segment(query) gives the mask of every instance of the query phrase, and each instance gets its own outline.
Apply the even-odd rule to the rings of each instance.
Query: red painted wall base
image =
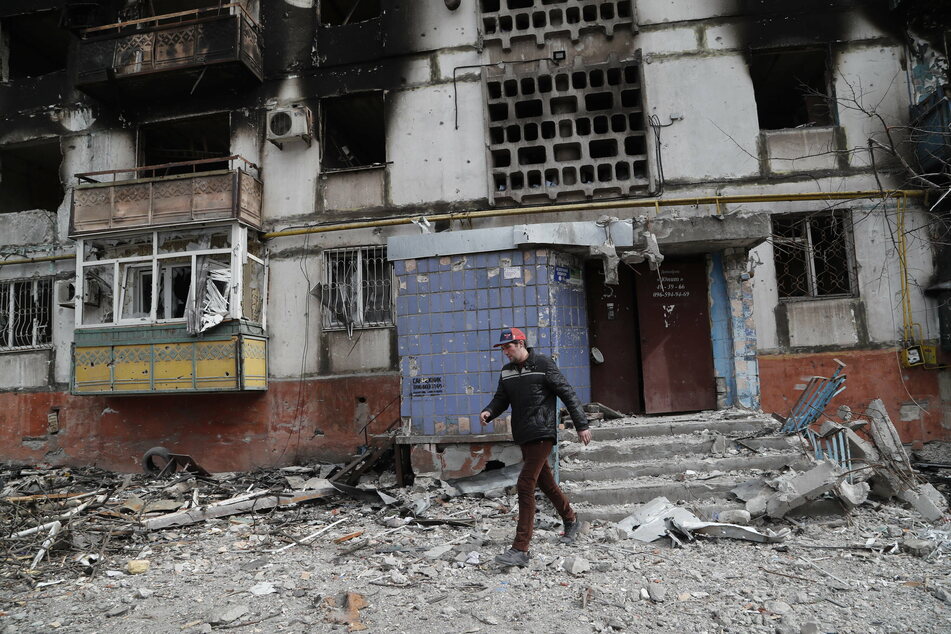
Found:
[[[772,355],[759,355],[761,406],[764,412],[787,416],[802,392],[796,389],[797,385],[804,385],[813,375],[830,376],[835,370],[834,358],[846,363],[846,390],[833,399],[827,411],[834,416],[839,405],[848,405],[857,416],[863,414],[869,402],[877,398],[881,398],[904,443],[925,442],[932,440],[951,440],[951,420],[943,420],[942,407],[937,371],[920,368],[900,367],[897,348],[884,350],[842,351],[830,353]]]
[[[359,429],[376,416],[366,431],[379,434],[399,418],[400,379],[397,373],[368,377],[338,377],[297,381],[271,381],[268,391],[261,393],[193,394],[118,397],[76,396],[61,392],[0,392],[0,461],[31,464],[42,462],[58,465],[91,465],[122,472],[140,471],[140,458],[149,448],[160,445],[175,453],[190,454],[209,471],[246,470],[261,466],[277,466],[315,460],[338,462],[347,460],[366,439]],[[59,432],[49,433],[48,414],[58,409]]]

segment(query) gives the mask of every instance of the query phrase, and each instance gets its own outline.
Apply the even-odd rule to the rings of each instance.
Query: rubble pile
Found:
[[[529,566],[523,569],[499,567],[492,558],[510,545],[518,508],[514,487],[517,465],[450,482],[419,476],[411,488],[396,488],[392,473],[374,474],[368,468],[318,464],[252,472],[205,475],[195,470],[151,475],[119,475],[93,469],[9,468],[1,472],[3,564],[0,568],[0,633],[65,631],[86,632],[340,631],[489,632],[528,631],[583,632],[651,631],[662,632],[945,632],[951,630],[951,529],[943,497],[932,492],[902,454],[889,450],[887,429],[879,441],[856,436],[849,463],[808,452],[800,469],[785,467],[762,472],[733,488],[734,502],[713,512],[698,502],[657,496],[616,522],[594,517],[571,546],[560,543],[561,522],[541,500]]]

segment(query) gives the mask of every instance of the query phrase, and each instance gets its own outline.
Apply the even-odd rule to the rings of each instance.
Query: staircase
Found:
[[[743,503],[731,498],[729,491],[743,481],[788,467],[800,470],[808,469],[812,463],[800,448],[797,438],[778,434],[779,423],[764,414],[737,410],[728,410],[675,416],[638,416],[592,424],[592,442],[587,446],[579,443],[573,430],[563,432],[560,450],[560,479],[579,516],[585,520],[617,521],[629,515],[637,506],[661,495],[675,503],[683,502],[701,518],[712,519],[716,511],[731,508],[743,508]]]

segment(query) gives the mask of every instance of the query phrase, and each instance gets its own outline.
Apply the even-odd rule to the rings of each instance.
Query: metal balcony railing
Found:
[[[147,81],[153,75],[160,74],[164,76],[171,71],[191,71],[203,74],[201,81],[211,83],[235,83],[252,79],[260,82],[263,76],[259,26],[240,4],[231,3],[202,9],[197,9],[84,29],[79,47],[77,87],[94,94],[120,84],[144,93],[174,93],[167,84]]]
[[[242,157],[236,156],[76,174],[79,184],[74,188],[72,196],[71,236],[77,236],[122,230],[170,226],[220,220],[235,219],[255,228],[261,228],[262,182],[249,172],[257,172],[257,166]],[[201,169],[216,168],[209,171],[197,171]]]

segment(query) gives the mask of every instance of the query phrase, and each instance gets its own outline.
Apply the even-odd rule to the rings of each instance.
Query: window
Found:
[[[63,201],[65,193],[60,178],[60,165],[63,159],[58,138],[57,140],[21,145],[0,147],[0,213],[41,209],[48,211],[56,211]]]
[[[192,165],[182,165],[155,172],[156,176],[228,169],[228,162],[211,160],[230,156],[230,120],[228,112],[206,116],[160,122],[141,126],[139,130],[139,166],[149,166],[194,161],[205,161]]]
[[[81,278],[83,298],[79,305],[78,327],[184,322],[190,335],[202,332],[227,319],[243,318],[264,325],[264,306],[266,302],[265,263],[255,252],[263,255],[260,244],[242,227],[227,225],[200,229],[158,231],[115,238],[87,238],[80,241],[82,258],[77,276]],[[234,281],[245,279],[246,286],[243,290]]]
[[[769,130],[811,126],[828,126],[834,124],[832,105],[834,101],[828,64],[827,50],[785,50],[751,53],[750,68],[757,108],[760,130]]]
[[[391,291],[392,268],[387,259],[385,246],[328,250],[324,255],[325,283],[318,285],[316,294],[324,308],[323,323],[325,329],[346,329],[349,333],[355,328],[386,326],[393,325]]]
[[[803,215],[784,215],[773,217],[773,246],[778,290],[780,299],[838,297],[853,296],[855,285],[852,272],[852,243],[848,212],[837,211]]]
[[[386,161],[386,152],[384,114],[384,94],[381,90],[330,98],[321,100],[322,130],[321,138],[323,142],[321,156],[322,169],[329,171],[383,165]]]
[[[381,0],[319,0],[319,23],[323,26],[340,26],[381,17]]]
[[[39,278],[31,280],[0,282],[0,351],[31,349],[50,347],[52,343],[51,329],[52,325],[52,296],[53,282],[52,278]]]
[[[6,81],[40,76],[66,69],[69,44],[69,33],[59,27],[60,11],[41,11],[39,12],[5,18],[0,23],[0,81]]]

